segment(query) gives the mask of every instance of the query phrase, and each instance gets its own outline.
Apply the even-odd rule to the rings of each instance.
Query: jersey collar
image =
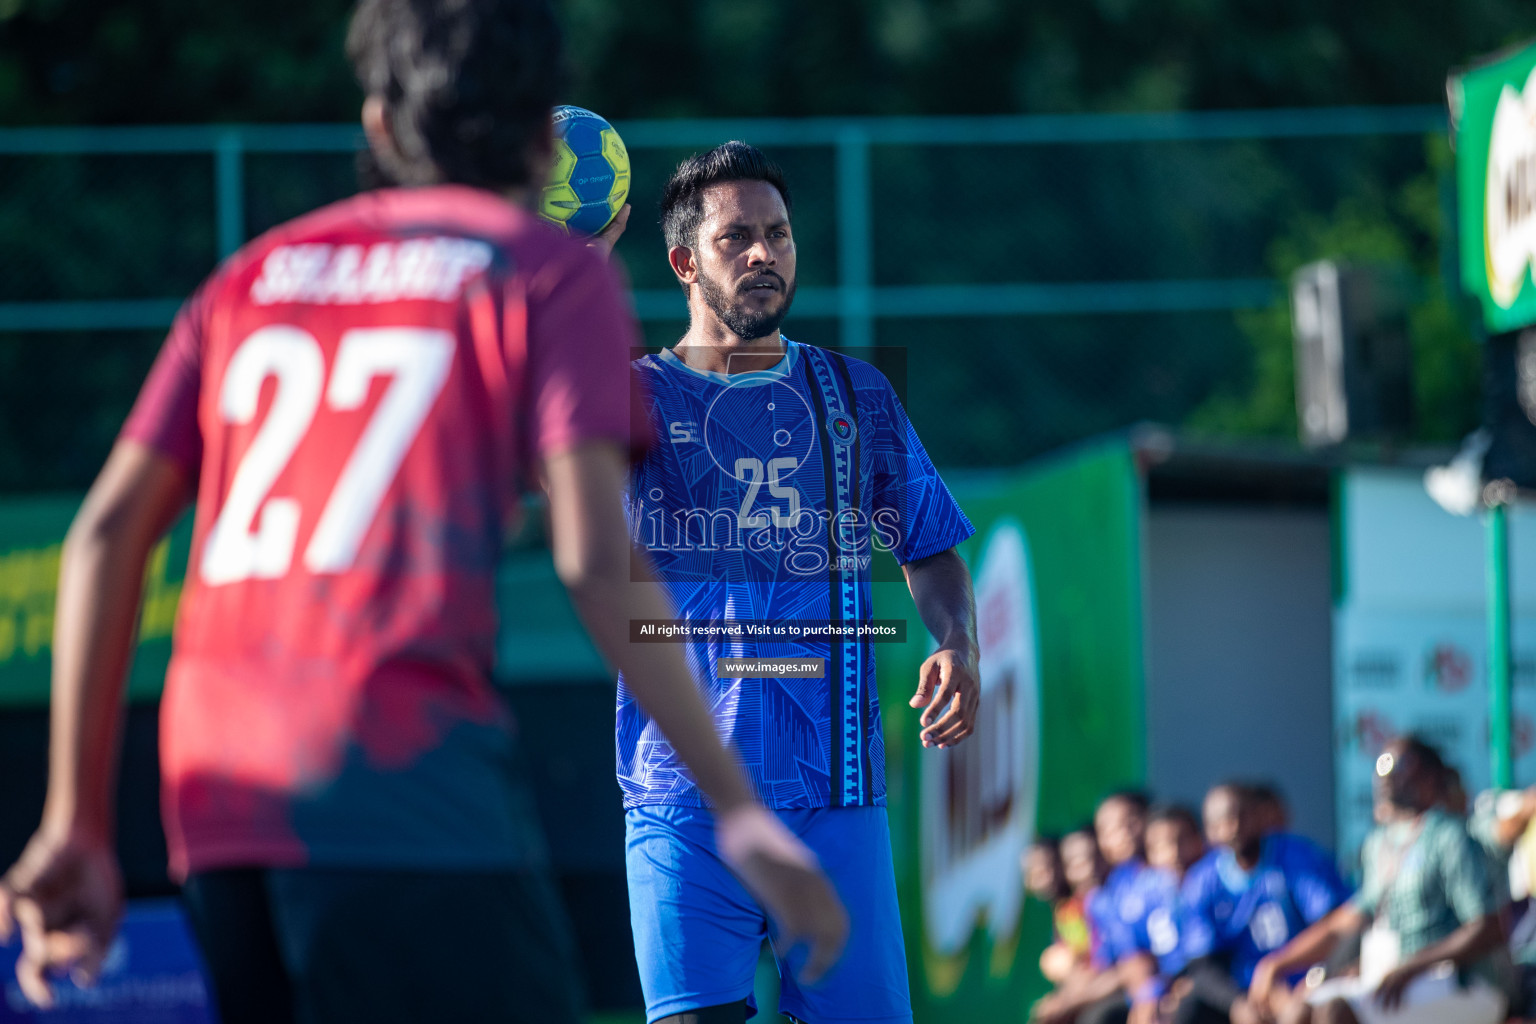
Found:
[[[784,337],[785,352],[780,361],[771,367],[761,370],[737,374],[728,374],[712,371],[699,370],[686,364],[672,349],[663,349],[658,357],[662,364],[683,373],[716,383],[736,387],[756,386],[781,380],[790,375],[798,360],[798,344]]]

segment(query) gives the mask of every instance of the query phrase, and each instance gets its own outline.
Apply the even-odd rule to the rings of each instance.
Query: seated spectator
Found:
[[[1026,853],[1026,889],[1053,907],[1053,942],[1042,955],[1040,963],[1042,974],[1058,988],[1070,988],[1087,980],[1092,973],[1091,962],[1096,941],[1086,917],[1086,902],[1090,894],[1104,882],[1105,867],[1091,825],[1069,833],[1057,843],[1047,839],[1038,840]]]
[[[1182,892],[1184,914],[1180,949],[1188,963],[1184,989],[1172,1017],[1175,1024],[1252,1024],[1268,1020],[1288,991],[1289,975],[1280,975],[1264,993],[1264,1001],[1255,1004],[1246,994],[1261,958],[1285,945],[1296,934],[1325,916],[1349,896],[1329,855],[1306,838],[1284,833],[1265,835],[1265,824],[1247,787],[1229,782],[1210,790],[1203,809],[1207,839],[1213,848],[1188,874]]]
[[[1112,932],[1116,932],[1141,915],[1141,895],[1137,888],[1141,874],[1148,870],[1144,857],[1145,830],[1148,801],[1144,794],[1125,790],[1108,796],[1096,810],[1094,824],[1099,849],[1110,870],[1103,885],[1089,895],[1086,904],[1088,925],[1098,942],[1091,959],[1091,976],[1081,985],[1055,991],[1035,1004],[1030,1019],[1047,1024],[1111,1024],[1125,1020],[1129,1004],[1111,960],[1106,959],[1105,938]]]
[[[1087,901],[1092,893],[1104,884],[1109,870],[1099,848],[1093,824],[1089,823],[1063,836],[1060,849],[1064,874],[1072,893],[1072,898],[1069,904],[1082,919],[1081,927],[1088,940],[1087,950],[1091,955],[1096,939],[1086,919]]]
[[[1485,859],[1461,822],[1438,806],[1444,795],[1445,768],[1434,748],[1415,736],[1392,741],[1378,759],[1374,784],[1383,822],[1369,835],[1363,851],[1364,885],[1354,898],[1266,957],[1254,973],[1249,999],[1261,1005],[1274,981],[1325,958],[1341,936],[1370,925],[1363,943],[1359,976],[1326,981],[1301,1000],[1292,1001],[1279,1016],[1285,1024],[1496,1024],[1504,1019],[1507,1002],[1497,961],[1503,938]]]
[[[1278,785],[1270,781],[1260,781],[1248,785],[1248,790],[1254,803],[1254,812],[1258,819],[1258,826],[1265,835],[1283,833],[1289,833],[1291,822],[1289,808]]]
[[[1444,769],[1437,802],[1451,816],[1466,819],[1470,811],[1470,802],[1461,773],[1456,767],[1448,764]]]
[[[1510,858],[1514,844],[1531,819],[1517,807],[1508,821],[1498,815],[1497,800],[1479,799],[1476,808],[1468,796],[1460,771],[1448,763],[1443,769],[1436,805],[1450,816],[1462,821],[1470,837],[1485,857],[1496,904],[1502,915],[1512,903],[1509,874]],[[1506,828],[1514,833],[1506,844],[1503,834]],[[1505,930],[1508,935],[1510,921],[1504,920]],[[1482,796],[1492,796],[1491,792]]]
[[[1135,921],[1107,938],[1110,947],[1105,959],[1113,959],[1123,987],[1132,1000],[1128,1018],[1137,1024],[1153,1024],[1169,984],[1183,968],[1179,931],[1181,917],[1180,890],[1187,872],[1205,854],[1205,845],[1195,813],[1182,805],[1165,805],[1150,811],[1146,832],[1146,856],[1149,869],[1140,876],[1143,911]]]
[[[1536,788],[1520,791],[1486,791],[1478,795],[1468,822],[1468,832],[1488,855],[1491,878],[1509,939],[1509,947],[1517,980],[1515,1009],[1526,1018],[1536,1017],[1536,902],[1531,899],[1531,875],[1529,851],[1532,840],[1528,833],[1536,816]],[[1527,855],[1516,857],[1517,849],[1524,850]]]
[[[1091,946],[1085,920],[1079,914],[1075,920],[1062,912],[1073,896],[1066,878],[1062,861],[1059,841],[1053,836],[1041,836],[1030,845],[1021,859],[1026,892],[1048,905],[1053,914],[1053,941],[1040,956],[1040,968],[1043,975],[1057,988],[1068,984],[1081,965],[1086,965]]]

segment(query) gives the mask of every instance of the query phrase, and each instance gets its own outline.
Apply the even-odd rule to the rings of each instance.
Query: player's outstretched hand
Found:
[[[973,732],[979,706],[979,681],[976,663],[953,650],[941,649],[926,659],[921,668],[918,690],[910,701],[910,706],[925,708],[920,718],[922,746],[943,748],[955,745]]]
[[[627,202],[615,216],[608,226],[589,240],[587,244],[596,251],[605,259],[609,258],[617,242],[624,232],[631,213],[631,206]]]
[[[845,909],[812,852],[782,824],[775,814],[754,803],[717,815],[717,846],[723,859],[779,926],[779,943],[785,952],[802,943],[810,949],[799,975],[799,981],[810,985],[823,976],[837,962],[846,941],[849,927]]]
[[[31,840],[14,866],[0,880],[0,942],[8,944],[19,930],[23,948],[16,966],[17,980],[25,996],[44,1009],[54,1004],[51,979],[67,974],[79,985],[93,984],[118,927],[123,909],[122,879],[114,851],[105,843],[70,837],[53,837],[40,830]]]

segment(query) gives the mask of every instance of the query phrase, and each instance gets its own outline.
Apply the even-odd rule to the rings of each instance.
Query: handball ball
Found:
[[[542,191],[538,212],[541,217],[555,224],[568,234],[595,235],[608,226],[626,201],[630,182],[630,164],[626,149],[616,130],[602,117],[582,107],[563,105],[555,108],[552,115],[554,134],[554,162],[549,182]]]

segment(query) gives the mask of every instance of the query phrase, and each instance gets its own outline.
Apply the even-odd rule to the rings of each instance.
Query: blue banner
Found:
[[[3,997],[0,1001],[0,1024],[42,1022],[57,1024],[216,1024],[216,1017],[196,947],[179,905],[173,901],[138,902],[129,908],[118,937],[109,952],[96,986],[81,989],[66,979],[55,984],[56,1005],[45,1012],[32,1005],[22,993],[15,978],[15,964],[21,949],[19,941],[0,947],[0,978],[3,982]]]

